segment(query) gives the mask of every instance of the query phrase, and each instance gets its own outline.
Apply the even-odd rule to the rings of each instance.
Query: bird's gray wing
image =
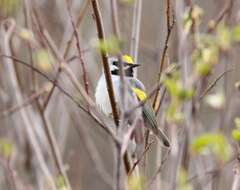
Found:
[[[153,109],[151,105],[150,106],[148,102],[146,102],[143,106],[142,110],[144,122],[145,122],[145,126],[155,134],[159,139],[159,140],[163,142],[164,146],[169,147],[170,147],[170,142],[167,136],[163,133],[161,129],[158,128],[158,126],[155,114]],[[145,91],[144,85],[138,79],[134,78],[133,77],[130,81],[132,87],[133,86],[134,87],[142,90]]]
[[[166,147],[170,147],[170,143],[168,138],[161,129],[158,128],[158,126],[156,118],[153,110],[151,106],[147,104],[144,104],[143,109],[143,116],[145,123],[146,127],[152,131],[159,139],[159,140],[163,142],[163,143]]]

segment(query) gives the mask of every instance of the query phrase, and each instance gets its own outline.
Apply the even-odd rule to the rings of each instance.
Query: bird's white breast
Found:
[[[99,80],[96,88],[95,95],[96,103],[99,107],[105,114],[110,115],[112,112],[111,106],[107,89],[105,78],[104,74],[103,73]],[[112,75],[112,79],[115,96],[116,101],[118,104],[119,100],[119,90],[120,78],[121,77]]]

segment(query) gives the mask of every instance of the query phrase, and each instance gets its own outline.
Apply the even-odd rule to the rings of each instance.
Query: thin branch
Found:
[[[119,40],[121,37],[119,26],[118,12],[117,1],[115,0],[110,0],[111,6],[111,14],[112,20],[113,32]]]
[[[80,10],[79,11],[79,15],[76,22],[76,28],[80,28],[79,27],[85,15],[87,10],[88,10],[88,6],[90,5],[91,0],[85,0],[83,3],[83,4]],[[67,45],[64,50],[63,53],[65,59],[66,59],[72,44],[74,39],[74,31],[73,31],[69,40],[67,43]]]
[[[134,2],[133,13],[133,17],[132,30],[131,39],[130,54],[133,58],[136,63],[138,62],[138,54],[139,46],[140,32],[141,26],[142,8],[142,0],[137,0]],[[134,76],[136,77],[137,75],[137,71],[135,68]]]
[[[8,177],[6,177],[9,184],[10,187],[11,185],[11,189],[15,190],[19,190],[22,189],[18,186],[21,185],[17,183],[16,178],[16,174],[15,176],[16,171],[14,169],[11,164],[11,157],[9,158],[3,158],[5,159],[0,158],[0,163],[4,168],[5,172],[7,173],[6,176]]]
[[[69,0],[66,0],[68,10],[69,14],[69,15],[71,22],[74,32],[74,36],[76,41],[76,45],[78,53],[79,59],[81,64],[83,75],[83,79],[85,87],[85,89],[88,95],[89,93],[89,86],[87,76],[86,67],[82,56],[80,44],[80,41],[76,25],[74,22],[73,17],[71,13],[71,10],[70,5],[68,1]]]
[[[50,146],[51,152],[58,171],[58,176],[59,174],[62,178],[63,177],[65,185],[66,185],[67,189],[71,190],[72,189],[67,175],[65,169],[63,162],[62,156],[61,156],[58,144],[55,136],[54,135],[52,128],[49,123],[48,124],[45,114],[44,116],[44,111],[41,106],[38,100],[37,102],[37,106],[39,110],[42,121],[48,142]]]
[[[227,0],[223,8],[219,13],[215,19],[214,20],[214,25],[209,25],[207,29],[207,33],[210,33],[214,31],[217,27],[224,17],[225,15],[229,14],[233,6],[233,4],[234,0]]]
[[[151,147],[154,142],[154,140],[150,142],[149,142],[140,156],[134,163],[128,174],[128,176],[130,176],[136,167],[144,157],[148,151],[149,151]]]
[[[32,29],[31,26],[30,10],[31,2],[30,4],[29,0],[24,0],[24,11],[25,27],[30,30]],[[32,45],[28,40],[27,43],[27,47],[29,54],[29,58],[31,66],[32,65],[34,65],[33,58],[33,50]],[[32,90],[35,91],[36,89],[36,80],[35,71],[34,73],[31,69],[30,74],[30,76],[32,84]]]
[[[120,91],[121,105],[118,106],[121,106],[120,119],[120,123],[118,127],[117,134],[118,137],[121,137],[122,131],[121,131],[125,125],[126,123],[126,119],[124,115],[126,107],[126,86],[124,78],[125,77],[124,75],[123,64],[121,64],[121,51],[120,51],[117,56],[120,63]],[[115,0],[110,0],[111,6],[111,12],[113,32],[117,39],[121,39],[121,36],[119,26],[118,12],[117,1]],[[121,170],[122,156],[121,152],[123,151],[124,146],[124,142],[121,144],[116,144],[116,153],[117,161],[116,166],[117,164],[116,175],[116,190],[120,190],[121,188]],[[123,158],[126,173],[128,173],[131,166],[130,165],[130,161],[127,152],[124,151]]]
[[[237,161],[236,165],[234,169],[236,171],[234,171],[235,173],[232,185],[232,188],[230,189],[234,190],[238,190],[240,187],[240,158],[239,160],[240,156],[240,146],[238,143],[237,153],[238,151],[237,155],[238,153],[237,158],[238,158]]]
[[[107,55],[102,50],[101,55],[104,71],[107,87],[108,92],[110,101],[111,104],[113,117],[116,125],[118,126],[119,122],[119,118],[118,114],[117,109],[114,92],[112,80],[109,67]],[[102,17],[99,9],[99,5],[97,0],[91,0],[93,11],[95,16],[96,24],[98,35],[99,40],[105,40],[103,28]]]
[[[167,35],[165,39],[164,47],[162,55],[160,61],[160,65],[158,77],[158,81],[162,80],[161,79],[161,76],[163,71],[165,60],[166,55],[167,55],[169,40],[175,23],[175,19],[172,8],[171,9],[171,4],[170,0],[167,0],[167,7],[166,11],[167,23]],[[160,109],[159,108],[160,104],[158,100],[159,93],[160,87],[156,92],[153,103],[153,107],[155,112]],[[170,12],[172,12],[172,23],[169,21],[171,20],[170,16]]]
[[[152,176],[148,183],[146,183],[146,186],[142,189],[150,189],[150,187],[156,179],[159,173],[162,171],[163,167],[165,164],[169,156],[170,152],[170,151],[169,149],[165,156],[161,162],[161,163],[154,175]]]
[[[22,109],[32,103],[41,96],[45,93],[48,92],[48,86],[45,86],[39,90],[38,91],[33,93],[19,105],[16,105],[6,110],[1,111],[0,114],[0,118],[2,117],[6,117],[20,110],[21,109]]]
[[[202,174],[199,174],[192,176],[187,179],[187,182],[190,183],[199,178],[204,177],[209,177],[209,175],[213,175],[219,170],[217,169],[211,169],[206,171]]]
[[[228,69],[230,70],[227,70],[222,73],[212,82],[200,96],[199,99],[200,100],[205,97],[208,92],[212,89],[223,76],[229,72],[233,71],[233,69]]]
[[[156,115],[159,113],[161,106],[164,101],[164,97],[165,97],[167,91],[165,86],[161,95],[158,108],[155,113],[156,113]]]

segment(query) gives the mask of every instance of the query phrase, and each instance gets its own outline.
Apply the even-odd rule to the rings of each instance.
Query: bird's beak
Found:
[[[140,66],[140,64],[131,64],[130,67],[133,68]]]

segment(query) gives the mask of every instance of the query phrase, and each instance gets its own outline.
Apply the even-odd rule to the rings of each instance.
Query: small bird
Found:
[[[120,75],[120,64],[123,64],[124,78],[127,87],[126,88],[128,93],[128,97],[126,101],[126,105],[130,108],[137,105],[140,101],[144,101],[147,96],[145,92],[145,88],[141,81],[134,77],[134,69],[140,65],[135,63],[134,63],[133,59],[128,55],[123,55],[121,62],[115,57],[111,57],[108,59],[113,85],[115,97],[118,108],[121,106],[121,93],[120,86],[121,82]],[[144,126],[155,134],[163,144],[163,145],[170,148],[170,143],[167,136],[159,129],[153,108],[146,102],[140,109],[141,114],[144,121]],[[104,73],[103,72],[98,82],[96,87],[95,94],[96,103],[99,107],[105,114],[109,116],[112,114],[112,110],[111,105],[109,99]]]

